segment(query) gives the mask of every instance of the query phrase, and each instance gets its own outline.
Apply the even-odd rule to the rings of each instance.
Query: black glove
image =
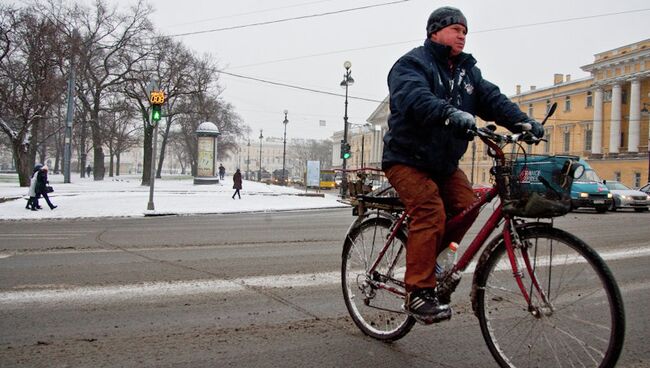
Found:
[[[460,110],[455,110],[448,116],[447,123],[454,130],[454,134],[459,138],[468,139],[472,139],[473,135],[467,132],[475,129],[476,125],[474,116],[464,111]]]
[[[515,133],[527,131],[529,132],[537,138],[543,138],[544,134],[544,129],[542,125],[538,122],[531,118],[529,118],[519,123],[515,124],[513,131]]]

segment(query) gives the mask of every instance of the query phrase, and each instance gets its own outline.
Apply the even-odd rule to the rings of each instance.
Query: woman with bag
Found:
[[[37,175],[36,184],[36,196],[42,195],[47,203],[51,210],[53,210],[58,207],[52,204],[49,198],[48,193],[53,191],[52,187],[48,185],[49,183],[47,175],[48,175],[48,166],[43,166],[40,170]]]
[[[235,174],[233,176],[233,189],[235,189],[235,191],[233,195],[232,194],[232,199],[235,199],[235,195],[237,195],[240,200],[241,198],[240,191],[242,188],[242,178],[241,173],[239,169],[237,169]]]
[[[38,197],[36,193],[37,174],[43,166],[42,164],[38,163],[34,167],[32,176],[30,180],[30,185],[28,193],[29,198],[27,204],[25,208],[27,209],[31,209],[32,211],[36,211],[42,207],[38,203]]]

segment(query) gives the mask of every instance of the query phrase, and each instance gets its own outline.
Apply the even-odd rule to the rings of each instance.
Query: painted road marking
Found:
[[[65,304],[117,302],[131,300],[148,300],[173,296],[182,296],[204,294],[224,293],[245,291],[248,287],[271,288],[298,287],[314,287],[337,284],[340,282],[340,271],[318,273],[260,276],[226,280],[222,279],[212,280],[195,280],[164,282],[157,282],[120,285],[80,287],[11,291],[0,292],[0,307],[17,306],[27,304],[61,303]],[[610,251],[601,253],[601,257],[606,260],[618,260],[650,256],[650,247],[644,247]],[[476,264],[472,263],[464,273],[472,273]]]

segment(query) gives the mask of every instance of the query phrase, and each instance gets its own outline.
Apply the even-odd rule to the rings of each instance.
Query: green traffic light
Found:
[[[153,105],[152,114],[152,120],[156,122],[161,120],[161,114],[162,116],[161,109],[161,105]]]
[[[344,160],[345,159],[349,159],[351,157],[351,153],[347,152],[346,151],[343,155]]]

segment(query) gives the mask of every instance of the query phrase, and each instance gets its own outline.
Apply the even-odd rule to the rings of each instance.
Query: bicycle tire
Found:
[[[491,353],[501,367],[561,367],[572,366],[613,367],[619,358],[624,341],[625,327],[624,307],[619,289],[611,272],[600,256],[583,241],[564,231],[548,226],[523,227],[518,233],[529,255],[531,265],[540,284],[550,301],[552,308],[539,309],[534,316],[535,308],[529,308],[513,276],[503,237],[498,237],[486,248],[479,261],[475,275],[475,300],[481,331]],[[521,251],[517,251],[516,255],[524,277],[522,281],[531,295],[532,305],[537,307],[543,304],[535,291],[524,264]]]
[[[406,335],[411,329],[416,321],[403,311],[404,298],[396,293],[379,288],[373,288],[370,281],[371,276],[367,272],[375,260],[389,234],[392,220],[382,217],[373,217],[363,221],[348,232],[343,247],[341,277],[343,294],[347,310],[357,327],[365,334],[376,339],[388,342],[394,341]],[[406,249],[406,235],[404,231],[399,231],[376,270],[383,276],[387,276],[386,284],[402,291],[404,290],[403,280],[406,263],[405,257]],[[390,264],[389,260],[397,256],[398,261],[394,270],[390,275],[386,274]]]

